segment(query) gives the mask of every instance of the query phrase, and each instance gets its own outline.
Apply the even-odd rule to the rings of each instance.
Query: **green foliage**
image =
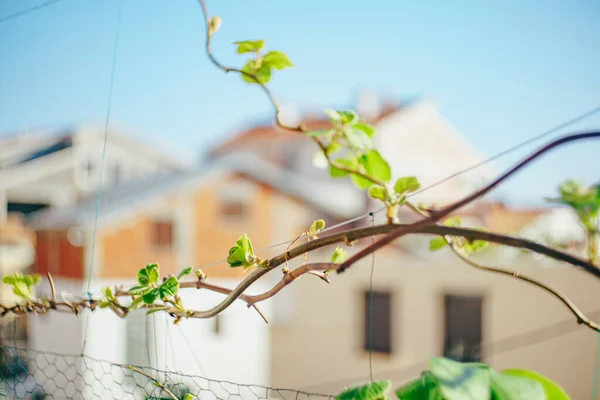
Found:
[[[462,237],[453,238],[453,243],[466,255],[482,251],[488,247],[489,242],[482,240],[474,240],[472,241]],[[444,237],[437,237],[430,240],[429,245],[429,251],[436,251],[445,247],[448,243]],[[444,221],[443,225],[450,227],[462,227],[462,221],[460,217],[454,216]],[[475,228],[479,230],[486,231],[482,228]]]
[[[429,250],[432,251],[436,251],[441,249],[448,245],[448,243],[444,237],[438,237],[431,239],[429,243]]]
[[[406,177],[402,177],[397,180],[394,186],[394,190],[397,194],[404,195],[413,192],[417,191],[421,187],[420,183],[416,177],[412,176],[408,176]]]
[[[331,262],[339,264],[339,263],[343,263],[348,257],[347,251],[343,248],[337,246],[331,258]]]
[[[247,82],[253,84],[267,84],[271,79],[273,69],[280,70],[294,66],[286,54],[280,51],[270,51],[263,56],[261,53],[265,46],[265,40],[251,40],[245,41],[234,42],[237,46],[237,54],[254,53],[254,59],[248,60],[241,70],[242,72],[241,77]]]
[[[572,180],[568,180],[559,187],[560,198],[546,199],[552,202],[564,204],[570,206],[578,215],[582,223],[589,231],[597,231],[597,219],[600,208],[600,187],[589,187],[579,182]]]
[[[21,271],[17,271],[10,275],[3,277],[2,282],[12,286],[13,293],[22,298],[28,301],[32,301],[32,288],[40,283],[41,279],[41,276],[37,274],[30,274],[24,275]]]
[[[100,308],[105,308],[111,305],[112,304],[118,304],[117,300],[111,288],[109,287],[105,287],[101,289],[100,304]]]
[[[159,268],[158,264],[149,264],[138,272],[137,277],[138,282],[141,286],[145,286],[157,282],[159,278]]]
[[[237,41],[233,43],[237,45],[237,54],[241,54],[263,50],[265,45],[265,41],[261,39],[262,40]]]
[[[335,397],[336,400],[382,400],[390,398],[387,395],[391,387],[391,382],[388,380],[381,380],[348,388]]]
[[[188,267],[186,268],[178,274],[177,279],[179,280],[190,273],[192,271],[192,267]]]
[[[563,389],[556,383],[552,381],[546,377],[536,372],[528,370],[520,369],[507,369],[502,372],[503,375],[519,377],[526,378],[537,382],[540,384],[544,391],[548,400],[569,400],[569,397]]]
[[[382,157],[378,151],[374,150],[370,150],[369,152],[364,155],[359,159],[365,170],[368,174],[376,178],[381,181],[386,182],[391,179],[391,170],[389,165],[386,160]]]
[[[568,396],[558,385],[547,378],[534,372],[526,370],[506,370],[502,372],[496,372],[486,364],[476,363],[462,363],[445,358],[430,358],[430,370],[425,372],[418,378],[404,385],[396,390],[397,397],[402,400],[461,400],[465,399],[486,400],[569,400]]]
[[[387,201],[387,192],[385,187],[377,185],[373,186],[369,189],[369,195],[373,198],[378,199],[384,202]]]
[[[255,256],[253,252],[253,248],[250,240],[246,234],[244,233],[236,242],[234,246],[230,248],[229,252],[229,256],[227,257],[227,261],[230,267],[238,267],[242,266],[246,270],[256,267],[259,261],[259,259]]]
[[[309,229],[309,234],[313,237],[314,237],[324,229],[326,225],[324,220],[320,219],[318,219],[313,222]]]

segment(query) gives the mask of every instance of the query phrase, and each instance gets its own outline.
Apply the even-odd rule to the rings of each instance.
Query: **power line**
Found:
[[[600,106],[597,107],[568,120],[545,131],[531,138],[517,144],[465,169],[459,171],[451,175],[406,196],[410,197],[424,192],[450,180],[458,176],[487,164],[495,160],[519,149],[560,130],[590,117],[596,114],[600,113]],[[374,211],[365,213],[359,216],[349,219],[327,228],[322,231],[324,233],[332,230],[355,222],[383,211],[386,207],[382,207]],[[293,239],[258,249],[254,253],[260,253],[271,249],[280,247],[292,243]],[[216,261],[212,262],[198,268],[202,269],[206,269],[226,262],[226,259]]]
[[[22,16],[35,11],[46,7],[59,2],[60,0],[48,0],[50,1],[43,2],[37,5],[24,10],[13,13],[1,18],[0,19],[0,23]]]

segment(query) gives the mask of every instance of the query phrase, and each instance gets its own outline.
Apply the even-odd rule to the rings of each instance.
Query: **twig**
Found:
[[[398,238],[407,234],[416,232],[419,229],[434,224],[443,218],[489,192],[505,180],[517,172],[528,164],[551,150],[568,143],[583,140],[600,138],[600,132],[590,132],[586,133],[576,134],[566,136],[556,140],[543,147],[522,161],[495,180],[483,188],[464,198],[439,210],[429,210],[431,215],[427,218],[409,225],[404,229],[393,232],[371,245],[363,249],[351,257],[343,263],[337,272],[341,273],[361,259],[375,251],[385,246]]]
[[[168,394],[171,398],[175,400],[179,400],[175,395],[160,382],[148,374],[137,368],[133,366],[129,366],[130,369],[135,372],[147,378],[152,381],[155,385],[159,387]]]

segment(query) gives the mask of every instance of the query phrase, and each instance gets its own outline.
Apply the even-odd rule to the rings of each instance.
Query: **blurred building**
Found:
[[[593,356],[594,334],[577,324],[559,302],[531,286],[506,277],[489,275],[465,265],[448,252],[429,253],[427,237],[407,237],[364,260],[328,285],[310,275],[302,278],[260,306],[271,322],[267,326],[258,315],[239,301],[214,319],[183,321],[180,329],[167,324],[163,314],[145,318],[142,311],[122,320],[105,310],[81,316],[55,313],[29,318],[29,348],[78,354],[86,342],[86,354],[113,361],[174,369],[217,379],[334,393],[347,384],[368,379],[368,348],[372,349],[374,374],[400,383],[419,374],[429,356],[444,355],[463,360],[482,360],[498,367],[531,367],[559,381],[576,399],[585,396],[592,385]],[[159,262],[162,276],[190,266],[200,267],[225,258],[231,245],[245,231],[258,250],[296,237],[320,217],[331,226],[380,207],[344,179],[332,180],[326,170],[311,165],[316,146],[307,137],[278,130],[269,124],[238,133],[211,151],[207,161],[197,166],[184,165],[173,156],[118,131],[108,133],[102,191],[99,203],[96,193],[104,143],[101,128],[82,127],[66,132],[14,137],[0,142],[0,233],[0,240],[14,241],[21,234],[22,249],[3,259],[3,272],[32,267],[40,274],[51,273],[58,289],[80,296],[98,292],[102,286],[133,283],[138,270],[148,263]],[[404,103],[387,103],[370,94],[358,98],[357,110],[376,126],[375,145],[391,163],[395,177],[416,175],[425,188],[484,159],[442,116],[433,103],[420,100]],[[593,280],[573,268],[565,268],[527,254],[491,247],[481,260],[533,275],[561,289],[586,311],[595,310]],[[537,235],[556,209],[511,209],[485,198],[461,211],[466,223],[506,233]],[[490,179],[496,171],[488,164],[418,194],[411,200],[441,205],[466,195]],[[232,287],[245,275],[221,263],[204,268],[211,281]],[[184,290],[183,300],[190,308],[209,309],[223,296]],[[255,294],[267,289],[282,277],[275,270],[248,291]],[[302,119],[311,129],[328,126],[321,115],[310,115]],[[369,336],[369,277],[374,264],[371,332]],[[329,259],[332,247],[310,255],[309,260]],[[285,244],[259,253],[262,258],[285,251]],[[371,223],[368,216],[345,226],[360,227]],[[367,238],[348,249],[351,254],[370,242]],[[555,226],[551,234],[560,236],[564,229]],[[285,118],[299,120],[299,114],[291,112]],[[413,216],[402,214],[401,218],[408,222]],[[38,289],[48,294],[47,284]],[[540,328],[545,337],[535,336]]]

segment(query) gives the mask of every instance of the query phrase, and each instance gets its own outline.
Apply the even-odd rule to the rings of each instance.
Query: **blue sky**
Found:
[[[476,1],[368,1],[329,0],[281,1],[207,0],[212,13],[219,15],[225,20],[212,46],[218,58],[231,65],[242,65],[244,59],[234,53],[233,40],[265,38],[269,49],[285,50],[297,67],[277,74],[271,86],[279,99],[312,110],[349,104],[358,89],[367,88],[398,99],[418,95],[436,101],[445,117],[485,155],[491,155],[592,108],[600,106],[600,24],[600,2],[555,0],[486,2]],[[272,116],[269,104],[258,89],[244,84],[238,76],[222,74],[208,62],[203,51],[204,35],[201,10],[195,0],[125,0],[119,42],[111,121],[133,129],[148,140],[188,154],[198,153],[250,124],[268,120]],[[65,0],[0,24],[0,135],[18,129],[63,126],[83,121],[103,121],[106,110],[112,52],[119,0]],[[600,141],[573,145],[550,154],[496,193],[505,199],[527,203],[551,194],[559,181],[572,176],[589,183],[600,181]],[[1,0],[0,17],[39,4],[40,0]],[[543,140],[496,162],[502,169],[542,144]],[[561,133],[600,127],[600,114]]]

